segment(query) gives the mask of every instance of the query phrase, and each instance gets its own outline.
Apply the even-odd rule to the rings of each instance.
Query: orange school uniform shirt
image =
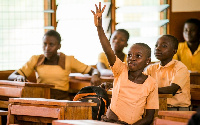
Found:
[[[112,97],[110,107],[113,112],[118,116],[119,120],[127,122],[128,124],[132,124],[136,122],[141,119],[144,112],[144,109],[159,109],[158,94],[158,88],[156,83],[154,79],[150,76],[148,76],[148,77],[143,84],[137,84],[133,82],[128,79],[128,69],[127,65],[123,63],[120,59],[116,57],[116,61],[114,65],[111,68],[113,72],[114,76],[114,80],[112,93]]]
[[[160,63],[156,63],[149,66],[145,72],[145,74],[151,75],[154,79],[155,77],[157,84],[158,82],[158,87],[163,87],[170,86],[172,82],[180,86],[180,88],[177,92],[172,98],[168,98],[167,101],[167,103],[173,106],[178,107],[186,107],[190,106],[191,102],[190,99],[191,99],[190,92],[190,75],[188,70],[186,66],[181,62],[176,60],[173,60],[164,66],[161,66]]]

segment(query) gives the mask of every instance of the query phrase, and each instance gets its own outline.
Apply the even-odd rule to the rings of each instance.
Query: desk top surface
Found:
[[[53,125],[118,125],[120,124],[106,122],[94,120],[55,120],[51,123],[53,123]]]
[[[52,105],[67,106],[95,106],[98,104],[91,102],[92,103],[88,102],[73,101],[65,100],[57,100],[53,99],[37,98],[10,98],[9,101],[11,103],[22,103],[38,105],[42,104],[43,105]]]
[[[53,85],[41,83],[26,82],[11,81],[5,80],[0,80],[0,85],[4,85],[17,86],[22,86],[37,87],[43,87],[52,88],[55,86]]]
[[[184,118],[191,118],[192,115],[196,113],[196,111],[158,111],[158,115],[165,116],[177,117]]]

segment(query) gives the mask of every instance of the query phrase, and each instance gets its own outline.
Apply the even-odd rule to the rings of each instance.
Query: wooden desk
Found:
[[[87,86],[91,86],[91,82],[90,82],[91,80],[91,76],[76,76],[76,74],[72,76],[70,76],[69,85],[69,92],[72,93],[76,93],[82,88]],[[101,79],[102,84],[104,82],[113,82],[114,78],[112,77],[100,77]]]
[[[50,98],[50,88],[53,88],[54,86],[55,85],[42,84],[27,82],[20,82],[14,81],[0,80],[0,108],[8,108],[9,101],[8,103],[9,98],[17,97],[20,98],[26,97],[25,98],[33,97],[36,98]]]
[[[167,110],[167,98],[171,98],[174,96],[171,94],[159,94],[159,110],[163,110],[163,111]],[[111,99],[112,94],[112,90],[108,90],[107,93]]]
[[[190,84],[195,84],[200,85],[200,73],[192,72],[190,74]]]
[[[162,118],[163,119],[175,121],[188,123],[188,122],[192,115],[196,113],[196,111],[158,111],[158,116]]]
[[[196,110],[197,107],[200,106],[200,85],[191,84],[190,87],[191,100],[191,104],[193,109],[191,110]]]
[[[54,120],[52,123],[52,125],[118,125],[120,124],[106,122],[93,120]]]
[[[162,119],[156,118],[153,123],[153,125],[187,125],[187,123],[174,121],[170,120]]]
[[[52,123],[53,120],[59,120],[70,119],[68,120],[92,119],[92,106],[96,106],[97,104],[96,103],[82,102],[78,101],[60,100],[51,99],[37,98],[10,98],[9,101],[10,103],[8,109],[8,120],[7,124],[19,124],[26,125],[28,121],[33,122],[40,123],[39,125],[42,123]]]

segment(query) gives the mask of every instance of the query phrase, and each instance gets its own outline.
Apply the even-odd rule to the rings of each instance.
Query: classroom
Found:
[[[128,125],[189,125],[200,124],[200,9],[200,0],[0,0],[0,115],[0,125],[113,125],[121,124]]]

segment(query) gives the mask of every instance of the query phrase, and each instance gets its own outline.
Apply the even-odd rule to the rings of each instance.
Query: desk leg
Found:
[[[15,116],[11,115],[11,109],[12,105],[11,102],[8,106],[8,110],[7,121],[7,125],[14,124],[14,117]]]
[[[159,110],[164,111],[168,110],[167,109],[167,98],[159,98]]]

